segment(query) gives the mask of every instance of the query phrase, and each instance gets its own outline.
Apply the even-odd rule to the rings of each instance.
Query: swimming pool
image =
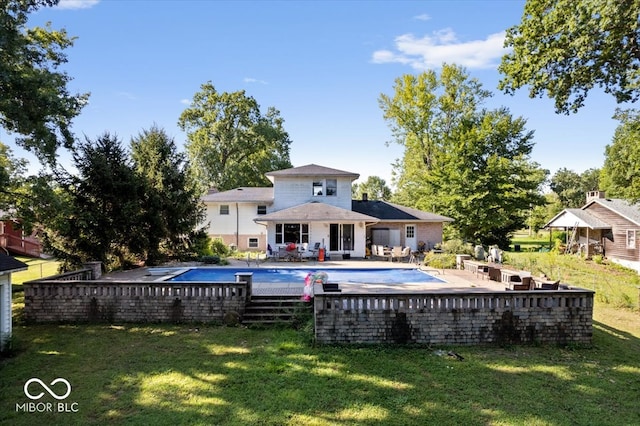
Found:
[[[235,281],[235,273],[253,272],[253,282],[260,283],[293,283],[298,282],[302,284],[307,274],[319,271],[327,272],[329,282],[343,282],[379,284],[441,283],[446,282],[418,269],[369,268],[365,269],[347,268],[333,269],[317,268],[216,268],[205,267],[201,268],[192,268],[171,278],[170,281]]]

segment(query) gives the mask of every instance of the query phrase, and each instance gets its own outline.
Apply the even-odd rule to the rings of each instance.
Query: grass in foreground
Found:
[[[550,267],[565,281],[582,286],[602,283],[602,297],[596,297],[593,346],[561,348],[552,346],[426,348],[415,346],[312,346],[308,334],[286,329],[254,329],[185,325],[54,325],[23,326],[19,320],[14,328],[14,356],[0,361],[0,424],[23,425],[41,424],[224,425],[317,425],[338,424],[361,425],[569,425],[582,424],[615,425],[640,424],[640,324],[638,310],[621,307],[611,301],[625,299],[609,289],[622,286],[624,295],[635,289],[633,276],[627,271],[580,261],[570,257],[553,258],[545,254],[509,254],[509,261],[535,272]],[[25,382],[35,376],[48,384],[60,376],[72,383],[72,393],[64,402],[77,404],[77,412],[65,413],[16,411],[16,405],[28,402],[23,389]],[[446,355],[450,349],[465,357],[462,362]],[[47,393],[39,402],[58,403]],[[16,296],[14,308],[19,316],[21,298]],[[32,393],[43,391],[34,383]]]
[[[20,326],[15,329],[16,356],[1,362],[0,423],[13,425],[52,424],[141,424],[315,425],[338,424],[366,425],[483,424],[501,425],[640,424],[640,333],[618,329],[596,321],[593,348],[523,347],[491,348],[454,348],[465,360],[459,361],[432,347],[312,347],[306,335],[292,330],[156,325],[78,325]],[[16,403],[28,402],[22,389],[26,381],[35,376],[48,383],[58,377],[68,379],[74,389],[65,402],[77,402],[77,413],[16,413]],[[39,401],[57,403],[48,394]],[[32,394],[41,391],[33,385]]]

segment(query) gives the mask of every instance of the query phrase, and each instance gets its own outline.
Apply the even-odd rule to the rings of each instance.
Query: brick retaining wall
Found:
[[[590,344],[592,335],[593,292],[589,290],[574,289],[548,292],[536,291],[508,292],[441,293],[429,294],[375,294],[369,295],[315,294],[315,331],[317,343],[413,343],[443,345],[550,343],[566,344],[571,343]]]
[[[246,302],[250,294],[251,282],[190,282],[186,283],[174,282],[125,282],[82,280],[67,281],[40,280],[23,283],[25,302],[24,315],[27,322],[41,323],[48,322],[223,322],[227,314],[241,318],[244,313]]]

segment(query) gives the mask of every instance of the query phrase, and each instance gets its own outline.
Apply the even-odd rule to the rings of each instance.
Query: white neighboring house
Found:
[[[5,350],[7,343],[11,337],[12,333],[12,294],[11,273],[21,271],[27,269],[27,265],[10,256],[0,253],[0,351]]]
[[[240,250],[254,250],[266,251],[269,246],[274,250],[289,243],[307,244],[311,249],[317,244],[325,249],[329,256],[347,254],[354,257],[365,257],[368,243],[409,246],[415,250],[421,241],[429,248],[442,241],[442,224],[453,220],[446,217],[400,206],[382,201],[352,200],[352,182],[358,178],[358,174],[311,164],[303,166],[266,173],[273,186],[266,188],[239,188],[222,192],[210,192],[202,198],[207,212],[208,234],[213,238],[221,238],[226,244],[235,246]]]

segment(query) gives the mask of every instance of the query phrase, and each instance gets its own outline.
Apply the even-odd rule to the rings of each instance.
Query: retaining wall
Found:
[[[251,283],[246,281],[235,282],[126,282],[78,280],[70,281],[40,280],[24,283],[25,306],[24,311],[25,321],[35,323],[58,322],[228,322],[227,314],[237,319],[242,317],[250,291]]]
[[[314,300],[316,341],[320,343],[412,343],[440,345],[511,344],[533,343],[590,344],[592,336],[593,292],[589,290],[573,289],[556,291],[488,292],[461,293],[352,295],[335,293],[329,294],[316,294]]]

